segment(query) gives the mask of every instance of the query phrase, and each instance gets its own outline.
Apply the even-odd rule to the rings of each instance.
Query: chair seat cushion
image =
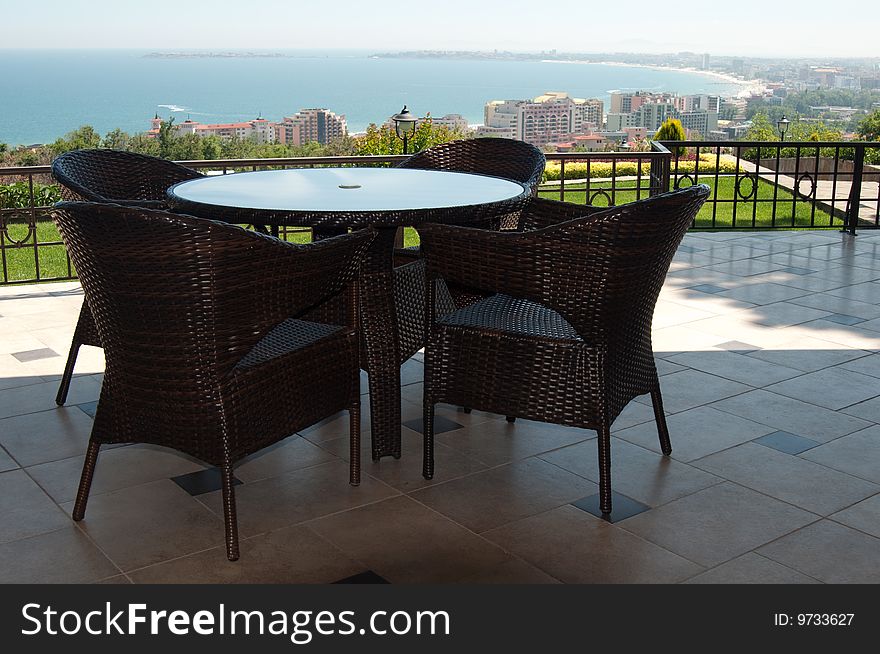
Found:
[[[239,371],[259,364],[298,349],[306,347],[326,338],[342,332],[346,328],[336,325],[328,324],[296,319],[288,319],[275,327],[261,340],[236,365],[233,371]]]
[[[438,318],[437,323],[441,326],[489,330],[521,336],[577,341],[583,341],[575,329],[557,312],[538,303],[501,294],[497,294]]]

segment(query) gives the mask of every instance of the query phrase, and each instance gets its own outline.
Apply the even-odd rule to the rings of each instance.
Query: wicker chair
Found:
[[[427,263],[427,333],[424,396],[424,477],[433,477],[433,415],[436,402],[445,402],[523,418],[596,430],[599,437],[600,511],[611,513],[610,427],[623,408],[635,397],[650,392],[663,453],[669,455],[671,450],[651,343],[651,327],[654,307],[674,252],[710,191],[704,184],[591,214],[553,225],[551,215],[538,215],[530,222],[539,229],[508,233],[441,225],[424,225],[422,243]],[[434,280],[438,278],[495,294],[457,311],[434,318]],[[576,213],[575,205],[560,206],[560,212]]]
[[[238,460],[341,410],[350,411],[351,446],[350,483],[360,483],[360,413],[356,279],[360,259],[374,235],[366,230],[312,244],[296,245],[227,224],[157,211],[102,204],[61,202],[53,215],[80,276],[107,357],[106,371],[73,513],[74,521],[83,519],[100,445],[125,442],[151,443],[174,448],[221,469],[227,555],[231,561],[239,557],[233,482],[233,466]],[[304,314],[340,297],[347,297],[347,319],[343,325],[301,319]]]
[[[397,165],[398,168],[441,170],[483,174],[515,180],[527,185],[535,195],[547,162],[544,155],[538,148],[525,142],[506,138],[475,138],[459,140],[437,145],[417,153]],[[419,247],[402,248],[402,228],[398,234],[399,246],[395,256],[402,262],[421,257]],[[496,226],[511,229],[517,227],[517,215],[502,217]]]
[[[200,173],[170,161],[140,154],[103,149],[71,151],[61,155],[52,162],[53,177],[60,183],[63,199],[72,201],[111,202],[116,204],[159,209],[166,209],[165,194],[168,187],[179,182],[201,177]],[[84,301],[74,333],[65,368],[56,398],[56,404],[63,405],[66,400],[79,348],[83,345],[101,347],[95,324],[87,303]]]

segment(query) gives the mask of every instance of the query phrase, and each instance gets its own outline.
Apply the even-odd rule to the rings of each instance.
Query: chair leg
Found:
[[[360,483],[361,471],[361,454],[360,431],[360,406],[359,401],[349,409],[350,417],[350,484],[357,487]]]
[[[662,453],[667,456],[671,454],[672,448],[666,420],[662,402],[662,398],[659,383],[651,393],[652,402]]]
[[[433,479],[434,469],[434,403],[426,401],[424,405],[423,422],[423,435],[424,439],[423,454],[423,477],[428,480]]]
[[[57,394],[56,399],[56,404],[62,406],[66,401],[74,370],[75,364],[81,344],[77,341],[73,340],[70,348],[68,357]]]
[[[221,467],[222,479],[222,489],[224,513],[227,557],[229,561],[236,561],[239,557],[239,549],[235,497],[233,481],[233,472],[231,464],[227,463]]]
[[[472,408],[470,407],[462,407],[463,411],[465,414],[469,414],[472,412]]]
[[[72,517],[74,521],[80,521],[84,518],[94,472],[100,447],[100,443],[94,440],[90,440],[87,451],[76,498]]]
[[[509,423],[515,423],[516,421],[516,417],[514,416],[506,416],[506,421]]]
[[[610,427],[606,426],[602,426],[598,431],[598,442],[599,488],[600,510],[604,516],[612,512],[611,476],[611,456]]]

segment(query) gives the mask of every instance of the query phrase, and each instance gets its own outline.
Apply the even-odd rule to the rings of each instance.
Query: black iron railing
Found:
[[[712,195],[692,225],[695,230],[830,229],[878,228],[880,217],[880,143],[850,142],[793,142],[701,141],[697,142],[653,142],[648,152],[593,152],[549,154],[545,178],[539,189],[540,197],[601,206],[617,205],[693,184],[706,183],[712,188]],[[0,168],[0,285],[73,279],[76,275],[49,215],[49,207],[60,197],[48,166]],[[403,156],[375,156],[185,161],[185,165],[219,174],[273,168],[334,166],[386,166],[402,160]],[[280,234],[287,239],[306,238],[300,230],[290,228]]]

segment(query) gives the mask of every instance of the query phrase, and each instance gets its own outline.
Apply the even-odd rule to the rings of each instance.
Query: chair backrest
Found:
[[[584,212],[584,216],[529,232],[504,233],[442,225],[428,225],[421,228],[423,250],[426,256],[429,274],[441,276],[451,283],[487,292],[503,293],[536,301],[560,312],[585,340],[617,350],[638,347],[650,333],[654,307],[675,251],[709,193],[708,186],[699,185],[597,212]]]
[[[356,277],[360,258],[373,236],[367,230],[310,244],[294,245],[232,225],[154,210],[105,204],[61,202],[56,206],[53,216],[79,276],[106,354],[105,388],[112,397],[124,396],[131,411],[156,421],[157,410],[166,419],[190,420],[194,412],[204,411],[203,420],[209,424],[219,403],[218,394],[235,366],[273,327],[340,293]],[[205,433],[216,432],[216,423],[192,428]]]
[[[405,168],[447,170],[458,172],[478,173],[511,179],[526,184],[535,192],[542,177],[546,161],[544,154],[537,148],[525,142],[503,138],[474,138],[454,141],[432,147],[415,154],[397,166]]]
[[[87,149],[67,152],[56,158],[52,164],[53,175],[62,187],[62,197],[66,200],[82,200],[96,202],[144,202],[158,208],[165,202],[167,188],[179,182],[201,177],[200,173],[176,163],[148,155],[107,149]]]
[[[530,235],[545,248],[555,247],[556,255],[547,257],[543,278],[546,287],[540,294],[585,337],[629,347],[650,334],[654,308],[674,254],[710,191],[704,184],[691,187],[608,209],[608,210],[539,230]]]

